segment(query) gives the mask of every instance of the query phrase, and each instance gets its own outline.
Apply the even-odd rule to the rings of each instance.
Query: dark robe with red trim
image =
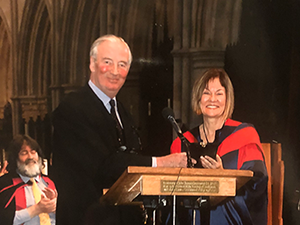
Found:
[[[9,172],[8,174],[3,175],[0,179],[0,225],[9,225],[13,224],[14,217],[15,215],[15,211],[21,210],[28,207],[26,205],[25,191],[24,187],[29,184],[24,183],[17,173],[13,172]],[[46,176],[41,176],[48,185],[48,187],[54,190],[55,186],[53,182]]]
[[[226,121],[221,129],[216,131],[215,142],[217,149],[217,153],[222,159],[224,169],[233,169],[250,170],[254,172],[254,176],[248,183],[238,190],[235,197],[229,197],[216,206],[210,208],[210,225],[225,225],[230,224],[253,225],[263,225],[267,224],[267,190],[268,176],[264,160],[264,156],[259,136],[252,124],[242,123],[229,119]],[[197,127],[185,133],[184,136],[192,143],[201,141],[198,125]],[[181,142],[179,138],[174,140],[171,146],[171,153],[176,153],[181,152]]]

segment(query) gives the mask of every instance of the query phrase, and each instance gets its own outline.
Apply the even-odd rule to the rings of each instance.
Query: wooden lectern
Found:
[[[139,195],[153,195],[194,196],[221,196],[225,197],[230,196],[235,196],[237,190],[245,184],[253,175],[253,171],[243,170],[231,170],[225,169],[221,170],[209,169],[183,168],[163,168],[141,167],[130,166],[126,170],[114,184],[100,199],[100,203],[115,205],[127,204],[131,202]]]

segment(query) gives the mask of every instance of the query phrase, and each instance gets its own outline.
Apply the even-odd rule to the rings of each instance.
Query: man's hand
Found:
[[[28,208],[27,209],[30,216],[32,218],[42,213],[49,213],[54,212],[56,211],[57,197],[57,192],[53,190],[49,191],[47,187],[46,189],[48,190],[43,190],[46,196],[43,195],[41,197],[41,201],[36,204]],[[50,197],[52,197],[52,199],[46,197],[47,195]],[[47,193],[47,194],[45,193],[46,191]]]
[[[56,200],[57,200],[56,198],[50,199],[42,195],[41,200],[39,203],[37,203],[38,208],[40,209],[41,213],[48,213],[55,212],[56,210]]]
[[[187,167],[187,158],[186,153],[174,153],[176,154],[171,154],[166,156],[158,157],[157,158],[157,167]]]
[[[43,191],[46,196],[48,199],[52,199],[57,198],[58,194],[56,188],[55,190],[49,189],[51,188],[46,187]]]

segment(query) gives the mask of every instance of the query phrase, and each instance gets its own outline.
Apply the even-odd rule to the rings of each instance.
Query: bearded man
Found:
[[[45,224],[49,225],[55,224],[55,217],[57,193],[54,183],[49,178],[42,174],[43,162],[44,157],[41,149],[38,143],[30,137],[26,135],[17,135],[12,141],[9,146],[8,149],[9,156],[7,169],[8,173],[0,177],[0,224],[22,224],[26,225],[39,224]]]

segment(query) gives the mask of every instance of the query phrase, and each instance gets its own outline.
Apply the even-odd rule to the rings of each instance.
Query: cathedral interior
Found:
[[[0,0],[0,149],[5,149],[13,136],[19,133],[28,134],[40,143],[48,158],[51,158],[51,113],[57,106],[64,95],[84,85],[89,80],[89,49],[94,40],[105,34],[113,34],[122,37],[130,46],[133,56],[133,62],[126,82],[118,95],[118,99],[126,106],[134,118],[143,143],[143,153],[149,155],[164,155],[169,153],[169,148],[174,136],[171,125],[165,121],[161,114],[162,108],[171,107],[183,130],[194,127],[201,119],[192,112],[190,104],[192,85],[197,76],[207,69],[213,67],[224,67],[231,78],[235,92],[235,108],[232,119],[253,123],[260,136],[262,142],[282,142],[283,158],[285,163],[284,224],[296,224],[300,217],[300,211],[297,207],[300,197],[300,140],[300,132],[297,128],[300,124],[300,1],[293,0],[147,0]]]

